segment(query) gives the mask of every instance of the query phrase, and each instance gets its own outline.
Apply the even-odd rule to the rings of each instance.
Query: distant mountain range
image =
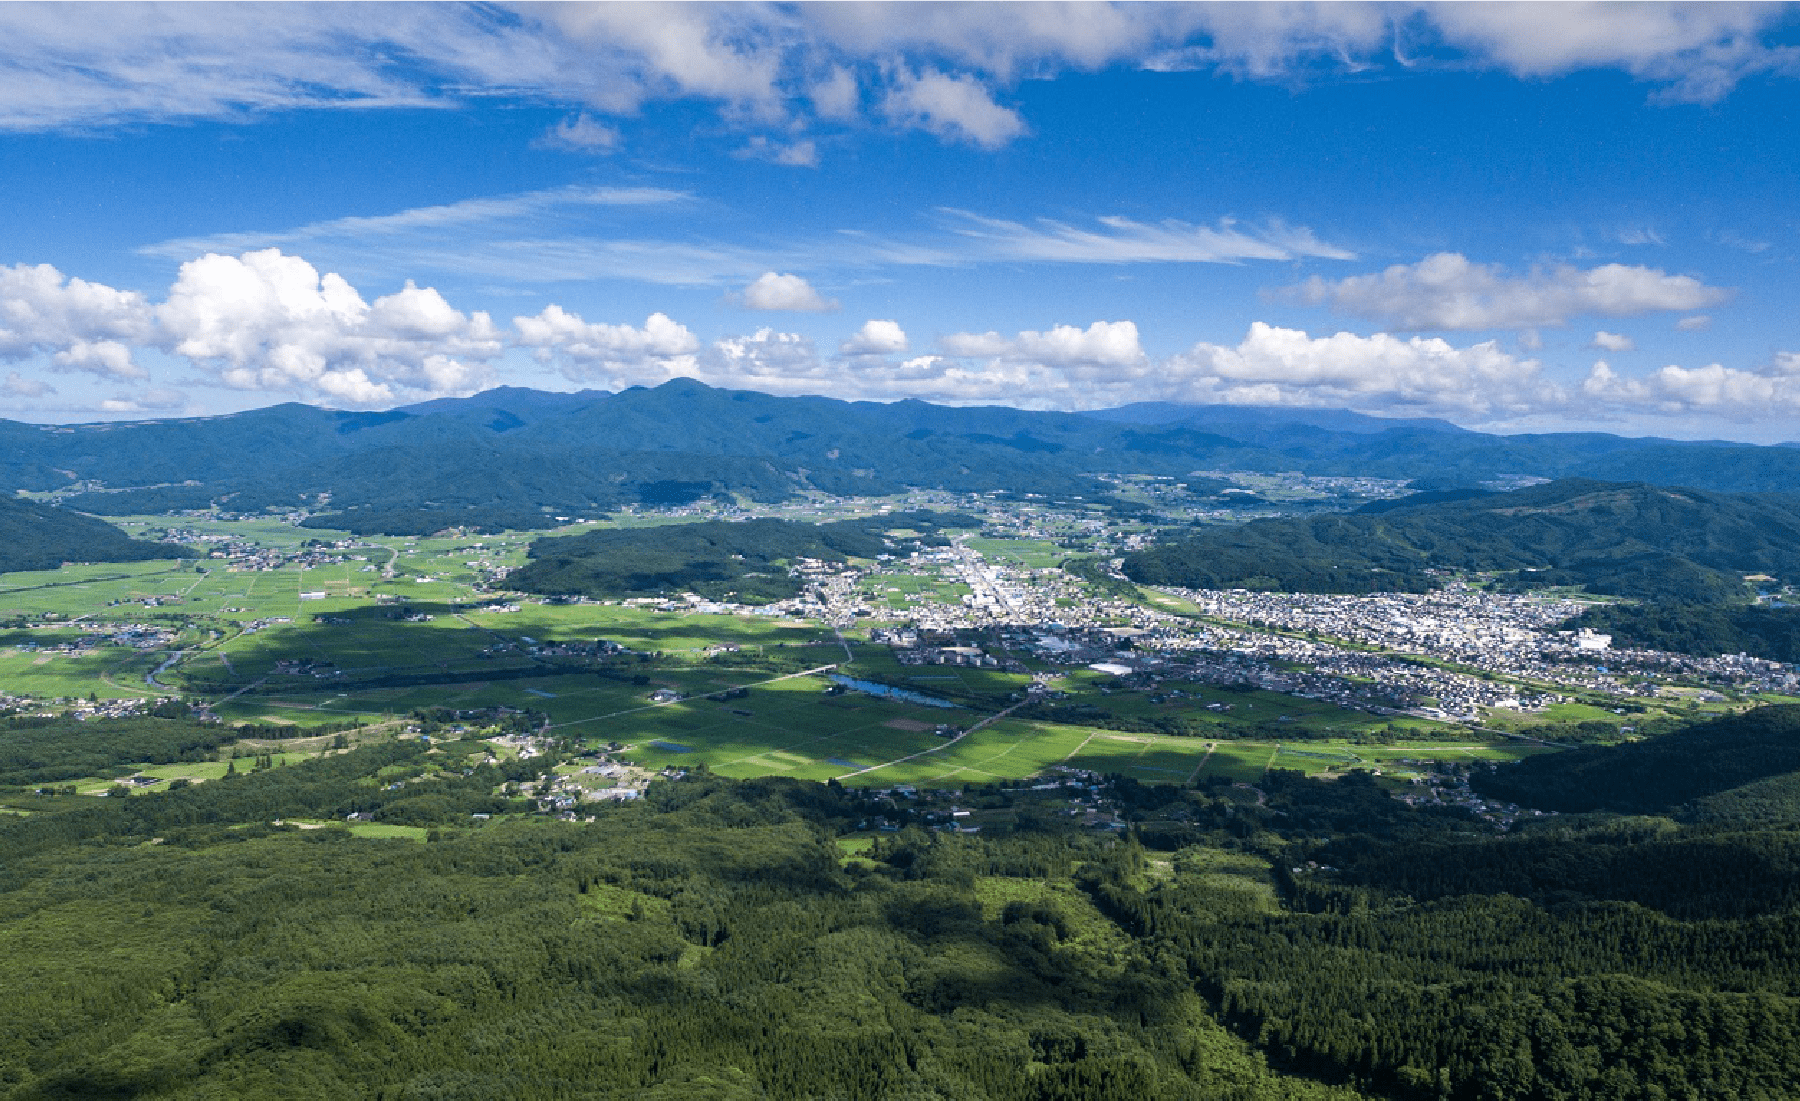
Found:
[[[523,524],[548,514],[591,514],[633,502],[674,503],[720,493],[773,502],[812,489],[838,494],[894,492],[908,486],[1093,499],[1109,492],[1096,473],[1187,475],[1198,470],[1284,471],[1426,480],[1438,488],[1529,476],[1644,481],[1731,492],[1800,491],[1800,449],[1578,433],[1501,436],[1469,431],[1441,421],[1384,419],[1345,411],[1145,403],[1089,413],[1034,412],[1001,407],[950,408],[912,400],[886,404],[724,390],[680,378],[655,388],[558,394],[510,387],[383,412],[338,412],[293,403],[218,417],[64,426],[0,422],[0,483],[18,490],[84,489],[65,499],[72,508],[104,515],[173,511],[217,502],[238,510],[300,505],[334,514],[330,522],[366,530],[431,528],[440,512],[451,522]]]
[[[1124,424],[1161,425],[1180,423],[1201,424],[1227,435],[1234,429],[1303,425],[1350,433],[1373,434],[1393,429],[1415,429],[1465,434],[1468,430],[1437,418],[1385,418],[1344,410],[1245,405],[1212,405],[1157,402],[1140,402],[1105,410],[1092,411],[1084,415]]]

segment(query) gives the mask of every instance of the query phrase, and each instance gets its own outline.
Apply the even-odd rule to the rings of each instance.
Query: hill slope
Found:
[[[1719,602],[1740,594],[1743,574],[1760,572],[1800,580],[1800,499],[1709,493],[1690,489],[1566,479],[1513,492],[1447,500],[1439,493],[1416,505],[1385,503],[1365,513],[1258,521],[1235,528],[1207,530],[1149,548],[1125,559],[1125,573],[1138,582],[1196,587],[1317,592],[1424,591],[1438,583],[1429,570],[1511,571],[1517,584],[1578,584],[1600,593]]]
[[[1800,771],[1800,705],[1775,705],[1707,722],[1665,736],[1619,746],[1591,746],[1525,760],[1491,773],[1477,773],[1472,783],[1483,794],[1537,808],[1567,812],[1606,811],[1634,814],[1658,813]]]
[[[931,534],[950,524],[980,525],[974,517],[918,511],[889,513],[865,519],[817,525],[769,518],[736,523],[715,521],[643,528],[592,531],[580,535],[539,539],[530,547],[531,562],[509,576],[508,585],[527,591],[556,595],[649,596],[687,592],[745,603],[764,603],[795,596],[802,586],[787,574],[788,565],[801,558],[840,562],[851,556],[870,558],[891,548],[884,531],[902,529],[925,534],[924,541],[943,542]]]
[[[193,553],[177,546],[134,540],[112,524],[63,509],[13,497],[0,497],[0,572],[54,569],[66,562],[120,562],[191,557]]]

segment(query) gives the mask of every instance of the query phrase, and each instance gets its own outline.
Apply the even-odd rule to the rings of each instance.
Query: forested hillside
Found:
[[[1440,583],[1431,570],[1501,571],[1512,586],[1578,585],[1599,593],[1715,604],[1745,596],[1742,576],[1750,572],[1800,580],[1800,497],[1735,495],[1633,483],[1565,479],[1504,494],[1426,494],[1419,503],[1383,502],[1363,513],[1256,521],[1239,527],[1208,529],[1157,544],[1125,559],[1124,570],[1136,582],[1194,587],[1337,593],[1428,590]]]
[[[974,517],[918,511],[888,513],[867,519],[818,524],[769,519],[734,522],[713,521],[657,527],[597,530],[573,536],[543,538],[531,544],[529,563],[509,576],[508,584],[526,591],[556,595],[653,596],[692,592],[715,599],[730,599],[742,603],[765,603],[798,595],[802,585],[787,570],[803,558],[840,563],[850,557],[870,558],[894,549],[886,530],[917,532],[909,541],[944,542],[934,534],[949,525],[980,526]]]
[[[1116,837],[1043,813],[976,837],[900,829],[846,852],[836,841],[885,809],[857,790],[776,779],[734,782],[699,774],[653,784],[640,803],[591,807],[586,823],[527,816],[528,802],[499,793],[538,770],[535,762],[480,763],[481,743],[385,744],[132,798],[39,797],[39,813],[0,821],[0,948],[14,963],[0,1007],[0,1096],[281,1099],[670,1098],[1114,1101],[1119,1098],[1521,1101],[1667,1097],[1785,1099],[1800,1076],[1800,842],[1792,832],[1745,832],[1741,821],[1586,817],[1503,837],[1471,818],[1404,807],[1360,772],[1331,783],[1269,772],[1250,801],[1228,783],[1110,786],[1132,828]],[[73,759],[205,751],[209,726],[166,719],[160,727],[98,729]],[[1783,709],[1670,737],[1694,753],[1666,761],[1671,776],[1736,740],[1782,741],[1797,722]],[[341,823],[353,813],[375,830],[420,838],[358,836]],[[1031,794],[994,787],[983,798]]]
[[[1783,662],[1800,662],[1800,609],[1746,604],[1701,604],[1672,597],[1643,603],[1597,605],[1570,622],[1570,627],[1583,627],[1611,635],[1616,646],[1663,650],[1707,656],[1743,653]]]
[[[240,737],[233,728],[217,724],[200,724],[166,715],[76,722],[38,717],[0,718],[0,787],[48,784],[96,775],[117,775],[112,770],[122,762],[168,763],[178,761],[207,761],[215,759],[220,748]],[[164,708],[185,715],[187,707],[172,702]]]
[[[1258,1053],[1217,1025],[1188,983],[1161,972],[1076,889],[1048,887],[1084,860],[1109,859],[1110,841],[1072,835],[998,846],[933,844],[922,833],[893,843],[884,861],[843,865],[832,835],[865,812],[853,793],[779,780],[739,784],[701,779],[653,788],[646,805],[601,812],[595,823],[513,822],[469,829],[468,808],[495,809],[474,794],[503,777],[490,768],[439,783],[433,821],[459,824],[424,843],[356,839],[339,828],[271,827],[272,818],[332,818],[355,809],[404,823],[400,798],[356,780],[374,768],[386,782],[418,775],[428,759],[420,747],[373,750],[0,826],[0,948],[18,962],[0,1005],[0,1089],[10,1099],[92,1096],[348,1099],[905,1098],[1350,1100],[1354,1094],[1272,1072]]]
[[[1800,705],[1763,707],[1748,714],[1717,719],[1679,732],[1619,746],[1591,746],[1527,760],[1492,773],[1477,774],[1475,785],[1486,794],[1536,808],[1561,811],[1670,812],[1694,801],[1775,776],[1800,771]]]
[[[65,509],[10,496],[0,496],[0,572],[54,569],[66,562],[121,562],[191,557],[193,552],[173,545],[134,540],[112,524]]]

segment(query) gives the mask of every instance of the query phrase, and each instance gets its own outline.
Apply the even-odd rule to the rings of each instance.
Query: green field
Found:
[[[522,564],[531,535],[353,538],[273,519],[135,518],[122,523],[140,535],[168,528],[256,543],[265,554],[342,556],[344,562],[233,569],[222,559],[83,566],[0,576],[0,614],[42,625],[15,629],[0,639],[0,690],[41,698],[131,698],[179,690],[213,700],[214,713],[226,721],[331,728],[353,721],[391,732],[390,722],[426,708],[529,710],[547,716],[551,732],[597,745],[623,743],[629,761],[651,768],[706,767],[729,776],[777,775],[869,785],[976,782],[1027,777],[1060,763],[1162,784],[1211,777],[1251,782],[1273,767],[1326,776],[1365,767],[1403,775],[1399,759],[1500,759],[1531,751],[1520,744],[1491,744],[1463,730],[1424,720],[1384,718],[1287,696],[1176,683],[1163,686],[1156,701],[1095,670],[1027,664],[1052,674],[1067,703],[1096,707],[1106,722],[1005,720],[951,742],[932,732],[940,722],[964,729],[1020,699],[1030,675],[948,665],[902,666],[886,647],[851,641],[850,650],[824,625],[774,617],[695,614],[621,602],[562,604],[481,588],[494,569]],[[860,585],[870,600],[898,608],[919,600],[956,600],[966,589],[929,564],[915,572],[870,572]],[[33,649],[71,641],[90,623],[160,623],[179,631],[167,648],[101,647],[73,655]],[[952,701],[958,710],[939,710],[856,694],[826,695],[824,679],[771,672],[826,667]],[[1032,569],[1053,564],[1067,555],[1051,541],[977,537],[968,544],[995,559]],[[596,661],[531,653],[543,644],[614,642],[634,653]],[[1191,723],[1198,737],[1131,733],[1114,727],[1171,719]],[[643,513],[614,520],[623,525],[668,524],[702,518]],[[204,780],[223,765],[208,764],[156,775]],[[181,656],[156,689],[144,677],[174,651]],[[1610,713],[1571,704],[1551,718],[1596,718]],[[692,698],[748,685],[748,697],[721,701]],[[794,512],[840,515],[845,507],[804,506]],[[650,695],[667,688],[685,699],[657,704]]]
[[[1070,557],[1073,552],[1049,540],[1035,539],[1002,539],[975,537],[967,540],[966,545],[997,561],[1034,569],[1053,567]]]
[[[0,650],[0,684],[6,692],[42,698],[85,698],[92,695],[101,699],[154,698],[160,694],[145,685],[144,674],[154,668],[160,657],[120,648],[103,647],[84,654],[42,653],[8,648]]]
[[[694,700],[651,707],[577,726],[587,738],[626,742],[625,758],[647,767],[689,767],[702,762],[717,773],[737,777],[776,774],[820,781],[916,753],[943,742],[931,728],[945,722],[965,724],[973,720],[967,712],[937,710],[881,700],[858,693],[826,696],[827,681],[814,677],[798,677],[751,688],[746,697],[724,701]]]

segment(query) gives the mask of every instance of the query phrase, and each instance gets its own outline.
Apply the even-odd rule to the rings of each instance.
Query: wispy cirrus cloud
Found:
[[[881,232],[849,228],[788,238],[761,231],[750,237],[729,217],[711,218],[727,206],[689,191],[652,187],[570,185],[510,195],[476,197],[382,214],[341,217],[278,230],[225,232],[165,240],[141,247],[139,254],[181,262],[206,253],[231,254],[270,248],[299,250],[342,269],[403,278],[433,272],[535,284],[605,279],[679,286],[739,285],[773,270],[864,271],[886,267],[943,267],[1025,261],[1048,263],[1238,263],[1255,260],[1352,259],[1355,254],[1320,239],[1313,230],[1273,218],[1252,225],[1227,217],[1209,226],[1171,218],[1151,223],[1115,216],[1097,217],[1086,227],[1055,219],[1013,220],[962,210],[938,209],[912,228]],[[662,224],[687,230],[687,238],[609,235],[606,230],[647,228],[642,214],[682,214]],[[819,310],[825,301],[771,307],[768,294],[740,297],[754,308]]]
[[[274,247],[289,247],[322,240],[354,241],[391,239],[409,234],[428,234],[445,230],[464,232],[478,228],[501,231],[563,212],[598,207],[651,207],[683,203],[694,199],[689,192],[650,187],[617,187],[570,185],[503,196],[475,197],[451,203],[422,206],[383,215],[340,217],[279,231],[225,233],[167,240],[138,249],[141,254],[182,260],[204,252],[227,252]]]
[[[362,250],[364,262],[397,272],[412,268],[501,280],[522,285],[601,280],[617,280],[667,286],[711,287],[743,282],[779,263],[792,263],[793,250],[756,247],[705,239],[686,241],[652,238],[608,238],[586,235],[564,236],[504,237],[481,242],[422,243]]]
[[[1249,225],[1224,217],[1211,227],[1169,218],[1153,224],[1118,216],[1097,217],[1098,228],[1084,228],[1048,218],[1027,222],[989,217],[964,210],[945,208],[953,233],[977,243],[980,250],[992,257],[1057,262],[1112,263],[1164,262],[1234,263],[1250,260],[1284,261],[1304,257],[1347,260],[1356,258],[1352,252],[1320,240],[1312,230],[1272,219],[1260,225]]]

